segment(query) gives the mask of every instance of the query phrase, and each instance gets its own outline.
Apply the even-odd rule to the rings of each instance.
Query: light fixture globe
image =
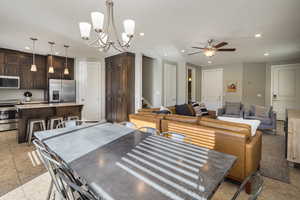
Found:
[[[69,75],[69,69],[66,67],[64,70],[64,75]]]
[[[52,66],[50,66],[48,72],[49,73],[54,73],[54,67]]]
[[[216,51],[215,49],[211,48],[212,49],[208,49],[204,50],[204,55],[208,57],[211,57],[215,55]]]
[[[92,25],[86,22],[80,22],[79,25],[81,37],[83,40],[88,40],[90,36],[91,26]]]
[[[35,64],[32,64],[30,70],[32,72],[36,72],[37,70],[37,68]]]
[[[104,14],[103,14],[99,12],[92,12],[91,15],[92,22],[93,28],[97,33],[102,32],[104,19]]]

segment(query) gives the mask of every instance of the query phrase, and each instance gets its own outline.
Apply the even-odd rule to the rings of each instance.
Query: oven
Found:
[[[19,100],[0,100],[0,131],[3,131],[14,130],[18,128],[17,126],[18,122],[18,116],[17,107],[16,109],[15,105],[19,104]]]

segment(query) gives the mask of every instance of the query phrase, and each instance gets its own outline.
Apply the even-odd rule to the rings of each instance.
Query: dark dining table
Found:
[[[89,188],[91,190],[100,197],[109,200],[165,200],[169,199],[180,200],[184,200],[192,199],[203,200],[210,199],[223,181],[236,160],[235,156],[230,155],[179,141],[129,128],[121,125],[108,123],[87,125],[75,127],[36,132],[35,136],[62,159],[69,164],[71,168]]]

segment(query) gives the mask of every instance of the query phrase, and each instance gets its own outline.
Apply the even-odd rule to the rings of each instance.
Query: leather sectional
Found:
[[[238,159],[234,166],[227,177],[241,182],[249,175],[258,169],[261,158],[262,132],[258,131],[256,132],[255,136],[251,136],[251,129],[250,125],[222,121],[215,119],[211,115],[204,117],[186,116],[174,114],[156,114],[152,112],[158,109],[141,109],[138,113],[129,115],[129,121],[135,123],[139,128],[144,126],[156,128],[161,132],[176,132],[185,135],[189,142],[193,144],[229,154],[235,155]],[[175,113],[174,107],[170,107],[172,113]]]

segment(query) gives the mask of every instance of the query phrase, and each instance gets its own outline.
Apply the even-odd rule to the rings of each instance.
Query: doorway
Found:
[[[187,70],[187,95],[188,103],[193,102],[196,100],[196,69],[193,67],[189,67],[188,65]]]
[[[202,99],[201,97],[203,104],[204,102],[208,110],[213,110],[217,111],[217,109],[222,107],[223,105],[223,69],[213,69],[209,70],[202,70]]]
[[[288,65],[279,65],[271,67],[271,104],[274,110],[277,114],[277,120],[285,120],[286,116],[286,109],[300,109],[300,103],[299,105],[300,99],[300,64],[292,64]]]
[[[155,71],[155,59],[152,58],[147,56],[142,56],[142,107],[145,108],[151,108],[155,102],[155,82],[156,78]]]
[[[104,120],[105,100],[104,101],[105,93],[105,89],[104,85],[105,75],[104,70],[100,62],[94,62],[80,61],[79,64],[78,75],[77,79],[78,87],[77,91],[78,95],[78,103],[84,104],[82,112],[82,116],[83,120],[92,121],[99,121]]]

